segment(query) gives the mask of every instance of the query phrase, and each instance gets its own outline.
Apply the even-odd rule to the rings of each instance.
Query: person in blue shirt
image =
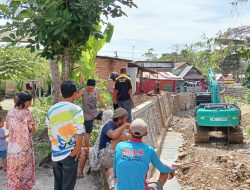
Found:
[[[115,190],[162,190],[165,183],[168,179],[172,179],[175,174],[174,170],[161,162],[158,157],[155,151],[151,146],[147,145],[142,142],[142,138],[147,135],[147,124],[141,119],[135,119],[131,124],[129,131],[132,136],[131,140],[126,142],[122,142],[118,143],[115,150],[113,170],[117,182]],[[147,175],[149,168],[150,162],[156,168],[160,171],[160,176],[157,182],[149,184],[147,182]]]

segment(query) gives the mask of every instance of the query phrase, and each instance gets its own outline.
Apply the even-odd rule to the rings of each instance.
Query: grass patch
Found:
[[[236,103],[237,101],[238,100],[234,97],[230,96],[225,96],[225,103]]]
[[[248,125],[245,129],[244,131],[248,138],[249,136],[250,138],[250,125]]]

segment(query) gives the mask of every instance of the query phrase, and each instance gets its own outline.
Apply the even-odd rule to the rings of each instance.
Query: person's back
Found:
[[[55,161],[60,160],[67,157],[68,156],[75,145],[75,136],[77,133],[81,134],[84,132],[82,128],[83,116],[82,109],[78,106],[70,102],[59,102],[51,107],[48,112],[47,117],[48,132],[52,143],[52,159]],[[79,125],[80,123],[80,131],[77,127],[77,123]]]
[[[71,80],[65,81],[61,84],[61,93],[63,98],[62,101],[52,106],[49,110],[46,117],[46,122],[48,129],[48,133],[51,144],[52,156],[52,162],[54,178],[54,190],[74,190],[75,185],[77,176],[78,158],[81,152],[82,144],[83,137],[85,132],[83,128],[84,117],[83,116],[83,112],[81,108],[73,103],[78,95],[76,86]]]
[[[155,152],[153,148],[139,141],[132,139],[132,141],[124,142],[119,143],[116,148],[115,157],[115,161],[114,170],[116,175],[117,181],[117,185],[116,190],[145,190],[147,186],[147,174],[149,167],[150,162],[158,169],[162,172],[171,172],[172,170],[159,161],[158,157]]]
[[[115,163],[114,169],[118,183],[116,184],[118,184],[116,188],[118,190],[132,189],[141,190],[145,189],[147,172],[148,172],[149,164],[151,161],[151,151],[150,147],[142,143],[130,142],[122,142],[117,145],[115,155]]]
[[[125,142],[121,142],[116,146],[114,158],[114,175],[117,180],[117,184],[115,190],[147,190],[149,187],[147,183],[147,175],[150,163],[161,172],[158,182],[156,182],[158,189],[161,189],[168,178],[170,173],[170,178],[174,176],[174,170],[171,168],[163,164],[159,159],[155,151],[151,146],[147,145],[142,142],[142,137],[147,135],[147,124],[141,119],[137,119],[132,122],[130,128],[130,132],[133,138],[129,141]],[[150,185],[151,190],[152,186]]]
[[[133,89],[132,88],[131,80],[127,75],[123,74],[121,74],[116,80],[115,84],[115,88],[117,91],[117,100],[120,101],[125,101],[131,99],[130,95],[129,94],[129,90]]]

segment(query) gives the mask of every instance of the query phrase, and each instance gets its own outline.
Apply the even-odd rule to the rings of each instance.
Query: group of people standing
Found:
[[[131,110],[133,105],[132,96],[132,84],[130,79],[126,72],[126,68],[122,68],[120,75],[114,79],[115,82],[113,94],[113,101],[114,111],[108,108],[101,96],[94,79],[87,80],[87,87],[79,91],[74,83],[71,80],[65,81],[61,84],[61,90],[62,100],[54,105],[50,107],[46,116],[46,123],[48,130],[48,134],[51,144],[51,150],[54,179],[54,190],[73,190],[77,179],[78,178],[84,177],[83,171],[87,157],[89,160],[91,170],[99,170],[101,167],[105,169],[110,189],[123,190],[128,190],[161,189],[166,181],[174,176],[174,170],[160,162],[158,157],[153,148],[143,143],[142,138],[147,135],[147,124],[141,119],[135,119],[132,123]],[[21,189],[30,190],[35,185],[34,163],[34,153],[32,141],[32,135],[35,131],[35,124],[31,112],[27,109],[31,104],[32,96],[27,93],[23,92],[18,95],[14,108],[9,111],[6,120],[6,125],[9,130],[9,137],[7,163],[8,189],[13,190]],[[149,166],[151,162],[161,173],[158,181],[155,183],[148,184],[146,180]],[[101,120],[102,122],[99,131],[99,135],[94,146],[90,147],[90,138],[94,125],[94,120]],[[78,97],[82,97],[83,101],[82,108],[73,103]],[[98,110],[98,101],[104,109],[104,112]]]

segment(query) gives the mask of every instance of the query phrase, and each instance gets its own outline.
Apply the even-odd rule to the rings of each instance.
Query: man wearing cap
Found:
[[[131,122],[132,119],[131,112],[133,102],[132,97],[132,86],[131,79],[128,77],[126,68],[121,68],[120,71],[120,76],[116,79],[114,92],[113,97],[114,105],[117,104],[119,108],[120,107],[121,107],[127,110],[128,114],[128,122]]]
[[[84,123],[86,131],[85,140],[85,147],[89,147],[90,134],[92,133],[93,129],[94,121],[95,119],[100,120],[102,119],[102,111],[98,111],[97,106],[97,101],[101,104],[103,108],[107,109],[107,105],[104,102],[100,95],[99,89],[97,88],[96,87],[96,80],[94,79],[89,79],[87,82],[87,87],[80,91],[79,92],[77,96],[78,97],[82,97],[83,99],[83,103],[84,119]]]
[[[103,168],[107,169],[107,176],[110,189],[114,188],[114,178],[113,171],[112,167],[113,167],[114,154],[114,150],[116,146],[117,143],[122,141],[126,141],[128,140],[128,136],[124,134],[125,129],[129,129],[130,125],[131,124],[127,123],[128,114],[126,110],[122,108],[118,108],[114,111],[113,120],[105,124],[101,132],[100,138],[99,151],[99,155],[100,163]]]
[[[163,190],[163,186],[168,179],[172,179],[174,176],[174,170],[171,168],[163,164],[159,159],[155,151],[152,147],[147,145],[142,142],[142,138],[147,135],[147,124],[141,119],[135,119],[131,124],[129,132],[132,136],[131,140],[126,142],[122,142],[118,143],[115,150],[113,171],[114,169],[114,175],[117,180],[117,184],[115,190]],[[161,172],[159,179],[156,183],[147,183],[147,174],[149,167],[150,162]]]

